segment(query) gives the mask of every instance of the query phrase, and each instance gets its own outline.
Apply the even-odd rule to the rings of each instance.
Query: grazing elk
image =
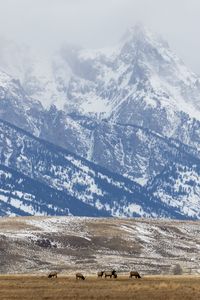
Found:
[[[51,272],[48,274],[48,278],[55,278],[53,277],[57,278],[57,272]]]
[[[110,277],[111,279],[112,275],[112,271],[106,271],[105,273],[104,271],[105,278]]]
[[[80,279],[85,280],[86,277],[82,275],[84,274],[80,273],[76,273],[76,279]]]
[[[113,275],[114,278],[117,278],[117,274],[115,270],[111,270],[113,271],[108,271],[104,272],[105,276],[105,278],[110,277],[111,279]]]
[[[104,273],[104,271],[99,271],[97,274],[98,279],[100,277],[101,277],[101,279]]]
[[[131,271],[130,274],[129,278],[135,277],[136,278],[141,278],[140,274],[136,271]]]

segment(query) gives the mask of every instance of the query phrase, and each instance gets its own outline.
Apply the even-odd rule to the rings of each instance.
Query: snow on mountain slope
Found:
[[[109,216],[109,214],[104,211],[94,208],[80,201],[75,197],[73,197],[66,193],[52,188],[45,184],[37,180],[34,180],[29,177],[25,176],[21,173],[7,167],[0,165],[0,216],[23,216],[32,215],[36,216],[41,215],[41,216],[48,215],[69,215],[92,216]]]
[[[35,180],[45,184],[58,191],[66,192],[69,196],[74,197],[80,201],[104,212],[114,216],[150,216],[154,217],[159,216],[175,218],[188,218],[176,210],[172,210],[155,197],[153,199],[149,193],[141,186],[119,175],[110,172],[76,155],[54,145],[36,138],[27,133],[2,121],[0,123],[0,134],[1,138],[0,151],[1,164],[13,169]]]
[[[15,79],[6,73],[0,70],[0,118],[4,119],[13,123],[18,126],[27,130],[35,134],[35,135],[39,135],[41,123],[39,117],[42,111],[42,106],[39,102],[32,99],[28,97],[21,85],[19,81]]]
[[[23,86],[28,96],[40,101],[45,108],[49,108],[51,105],[55,105],[62,110],[67,100],[66,87],[70,79],[71,71],[67,64],[57,55],[52,56],[42,55],[33,54],[31,58],[32,60],[32,64],[29,71],[26,75],[22,83]]]
[[[121,173],[133,180],[129,182],[126,178],[116,180],[123,180],[129,187],[129,192],[134,193],[134,203],[130,202],[132,195],[126,195],[128,203],[120,193],[115,200],[112,184],[105,189],[109,193],[108,202],[97,201],[98,196],[102,199],[102,191],[105,187],[98,188],[99,182],[99,177],[97,181],[85,175],[75,174],[72,177],[71,173],[73,168],[80,168],[80,160],[73,159],[73,155],[68,156],[59,155],[61,160],[59,164],[54,162],[56,154],[52,156],[47,149],[41,152],[37,150],[40,144],[35,141],[33,137],[30,145],[29,138],[23,137],[28,134],[22,132],[6,123],[2,121],[1,134],[1,162],[5,165],[18,170],[28,176],[37,180],[42,181],[56,189],[61,189],[66,188],[70,195],[99,208],[103,208],[115,215],[131,215],[134,213],[141,215],[153,214],[155,216],[160,213],[156,212],[159,202],[165,202],[169,210],[180,209],[182,216],[199,217],[198,205],[193,202],[194,194],[190,189],[185,190],[184,201],[182,201],[181,189],[176,193],[172,192],[176,187],[176,177],[180,175],[180,185],[184,184],[182,174],[176,175],[175,172],[170,173],[171,179],[171,190],[165,188],[162,193],[155,191],[151,188],[151,182],[156,175],[160,180],[160,185],[165,185],[166,179],[162,175],[167,166],[181,164],[183,168],[190,168],[190,172],[195,171],[195,166],[199,165],[199,154],[195,149],[182,144],[177,141],[164,138],[150,131],[136,126],[130,125],[111,124],[108,122],[95,122],[90,119],[71,116],[68,120],[67,131],[63,131],[66,135],[66,140],[61,131],[60,121],[65,117],[65,113],[61,118],[57,116],[58,112],[55,108],[51,111],[51,115],[49,122],[54,119],[52,134],[51,139],[56,143],[57,131],[59,127],[60,134],[63,138],[59,143],[70,149],[78,154],[83,154],[90,159],[114,172]],[[150,208],[147,214],[140,202],[143,199],[149,202]],[[149,188],[150,194],[146,194],[145,190],[133,183],[135,181]],[[195,186],[198,186],[199,174],[194,181]],[[88,142],[90,136],[94,136],[90,145]],[[151,207],[156,199],[157,203],[156,207]],[[54,163],[50,169],[49,165],[52,162],[52,158]],[[171,196],[171,201],[164,200]],[[86,138],[78,139],[79,135]],[[83,167],[84,173],[88,168]],[[138,187],[141,191],[137,195]],[[107,196],[103,192],[103,198]],[[74,129],[76,124],[77,133]],[[34,152],[38,153],[36,158]],[[66,159],[69,160],[66,166]],[[81,134],[85,132],[85,136]]]
[[[196,164],[192,164],[186,167],[184,164],[173,163],[172,165],[166,166],[162,173],[155,177],[152,182],[148,187],[151,191],[155,197],[159,197],[159,199],[165,203],[176,208],[179,208],[182,213],[199,218],[200,213],[199,209],[200,203],[200,163]],[[188,194],[190,199],[188,202]]]
[[[50,124],[42,132],[42,137],[47,140],[49,139],[52,143],[56,143],[65,148],[108,169],[113,172],[116,172],[131,179],[132,180],[144,185],[155,176],[162,172],[166,164],[182,161],[187,165],[187,161],[192,157],[200,158],[200,152],[194,148],[185,145],[176,140],[170,139],[162,136],[156,133],[141,127],[129,124],[121,124],[102,121],[74,115],[75,114],[67,115],[52,109],[52,117],[55,122],[51,128]],[[63,138],[57,141],[57,131]],[[49,122],[52,122],[50,117]]]
[[[149,130],[139,127],[131,125],[110,124],[109,122],[100,122],[97,126],[93,128],[93,146],[92,153],[90,157],[92,160],[114,172],[119,173],[143,185],[147,184],[149,180],[153,178],[163,170],[165,166],[171,163],[180,161],[185,163],[187,165],[192,156],[200,158],[200,153],[191,148],[184,145],[176,141],[160,136]]]

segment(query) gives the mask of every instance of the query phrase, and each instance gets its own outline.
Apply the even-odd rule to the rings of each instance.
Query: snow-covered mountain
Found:
[[[64,110],[66,114],[73,113],[100,119],[107,119],[113,122],[136,125],[148,128],[162,135],[175,138],[189,145],[200,149],[200,135],[199,131],[200,111],[200,78],[187,68],[184,64],[170,49],[166,42],[143,27],[138,25],[130,29],[116,47],[106,49],[90,50],[67,46],[64,47],[54,55],[43,55],[24,50],[7,42],[1,43],[6,45],[0,51],[0,68],[19,80],[27,96],[40,101],[47,109],[53,104],[59,109]],[[18,52],[18,59],[13,60],[12,52]]]
[[[1,41],[0,58],[0,65],[2,70],[19,79],[24,89],[28,95],[42,102],[44,106],[49,106],[53,103],[59,108],[65,104],[67,111],[77,111],[83,114],[98,114],[115,118],[120,117],[120,121],[122,121],[121,109],[124,105],[137,104],[145,105],[147,109],[154,108],[168,111],[168,117],[173,116],[173,112],[183,112],[199,120],[199,116],[200,106],[199,102],[200,78],[187,68],[184,64],[170,49],[167,43],[159,36],[154,35],[141,25],[137,25],[129,30],[116,46],[111,48],[89,50],[71,46],[64,46],[55,55],[51,55],[36,53],[29,49],[25,49],[5,40]],[[124,120],[129,123],[137,123],[134,119],[131,122],[131,114]]]
[[[96,209],[103,209],[105,213],[112,215],[124,215],[184,217],[200,218],[198,207],[200,175],[199,171],[200,159],[200,79],[184,65],[170,49],[167,43],[140,26],[136,26],[128,31],[118,45],[110,49],[88,50],[75,47],[65,46],[53,56],[49,57],[36,56],[29,51],[5,42],[1,44],[0,55],[0,115],[2,127],[1,139],[2,151],[1,164],[17,171],[28,177],[57,190],[65,188],[66,175],[62,169],[58,175],[48,171],[52,156],[39,151],[44,142],[41,139],[48,141],[63,148],[61,152],[55,145],[53,162],[57,156],[62,162],[62,168],[67,167],[68,173],[72,172],[76,155],[91,169],[105,168],[101,172],[107,172],[111,185],[101,186],[99,194],[93,191],[93,177],[87,180],[83,190],[79,183],[67,184],[69,195],[86,204],[92,205]],[[113,176],[120,176],[115,180],[129,186],[117,195],[113,190],[114,181]],[[32,142],[35,138],[25,138],[32,146],[27,148],[24,156],[23,136],[29,136],[28,132],[39,138],[38,143]],[[31,171],[34,165],[32,153],[38,153],[39,164],[36,168],[36,173]],[[74,162],[60,154],[65,149],[70,151]],[[8,121],[17,127],[11,133],[4,121]],[[9,59],[13,51],[19,54],[17,59]],[[88,160],[96,164],[88,166]],[[99,176],[94,175],[99,185]],[[82,182],[87,174],[83,173]],[[60,169],[57,163],[53,167]],[[21,134],[20,128],[26,131]],[[160,211],[156,210],[160,204]],[[96,184],[94,190],[98,191]],[[40,173],[42,165],[44,169]]]
[[[158,198],[154,197],[144,188],[138,184],[126,178],[115,173],[112,173],[103,168],[88,161],[70,152],[33,136],[20,129],[9,124],[4,121],[0,121],[0,134],[1,138],[0,149],[1,181],[0,206],[3,205],[3,211],[5,211],[5,205],[7,205],[11,214],[23,212],[20,214],[38,214],[63,215],[63,214],[111,216],[136,216],[157,217],[159,216],[177,218],[187,218],[187,214],[183,215],[178,209],[172,210]],[[87,212],[87,205],[89,208]]]
[[[189,71],[181,60],[169,49],[168,45],[159,38],[153,35],[143,28],[139,27],[134,27],[119,44],[113,49],[107,49],[96,51],[92,51],[80,50],[73,59],[74,62],[72,66],[74,75],[69,83],[67,90],[68,94],[68,101],[65,109],[80,114],[98,116],[98,118],[105,118],[115,123],[138,125],[152,130],[165,136],[178,139],[186,144],[200,148],[199,126],[200,114],[200,79],[193,72]],[[72,60],[71,55],[66,51],[65,59]]]

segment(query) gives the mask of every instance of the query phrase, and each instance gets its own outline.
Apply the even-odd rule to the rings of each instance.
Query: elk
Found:
[[[140,274],[136,271],[131,271],[130,274],[129,278],[130,278],[134,277],[139,279],[140,278],[141,278]]]
[[[117,274],[115,270],[111,270],[113,271],[108,271],[104,272],[105,276],[105,278],[110,277],[111,279],[113,275],[114,278],[117,278]]]
[[[98,279],[100,277],[101,277],[101,279],[104,273],[104,271],[99,271],[97,274]]]
[[[48,278],[55,278],[53,277],[57,278],[57,272],[51,272],[48,274]]]
[[[80,279],[85,280],[86,277],[82,275],[84,274],[80,273],[76,273],[76,279]]]

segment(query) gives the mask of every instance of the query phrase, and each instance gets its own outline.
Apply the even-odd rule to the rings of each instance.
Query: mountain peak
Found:
[[[145,40],[151,38],[152,38],[152,34],[142,23],[138,23],[128,28],[128,29],[122,38],[122,41],[127,41]]]
[[[134,44],[134,45],[139,43],[140,45],[145,43],[146,44],[150,44],[155,46],[156,48],[159,47],[169,48],[169,45],[167,41],[163,39],[164,38],[160,35],[156,33],[154,33],[145,26],[144,24],[140,23],[136,23],[136,24],[128,29],[124,35],[121,40],[121,42],[126,43],[130,43]]]
[[[139,22],[137,23],[133,26],[132,26],[127,30],[131,33],[129,34],[145,35],[149,32],[148,31],[144,24]]]

